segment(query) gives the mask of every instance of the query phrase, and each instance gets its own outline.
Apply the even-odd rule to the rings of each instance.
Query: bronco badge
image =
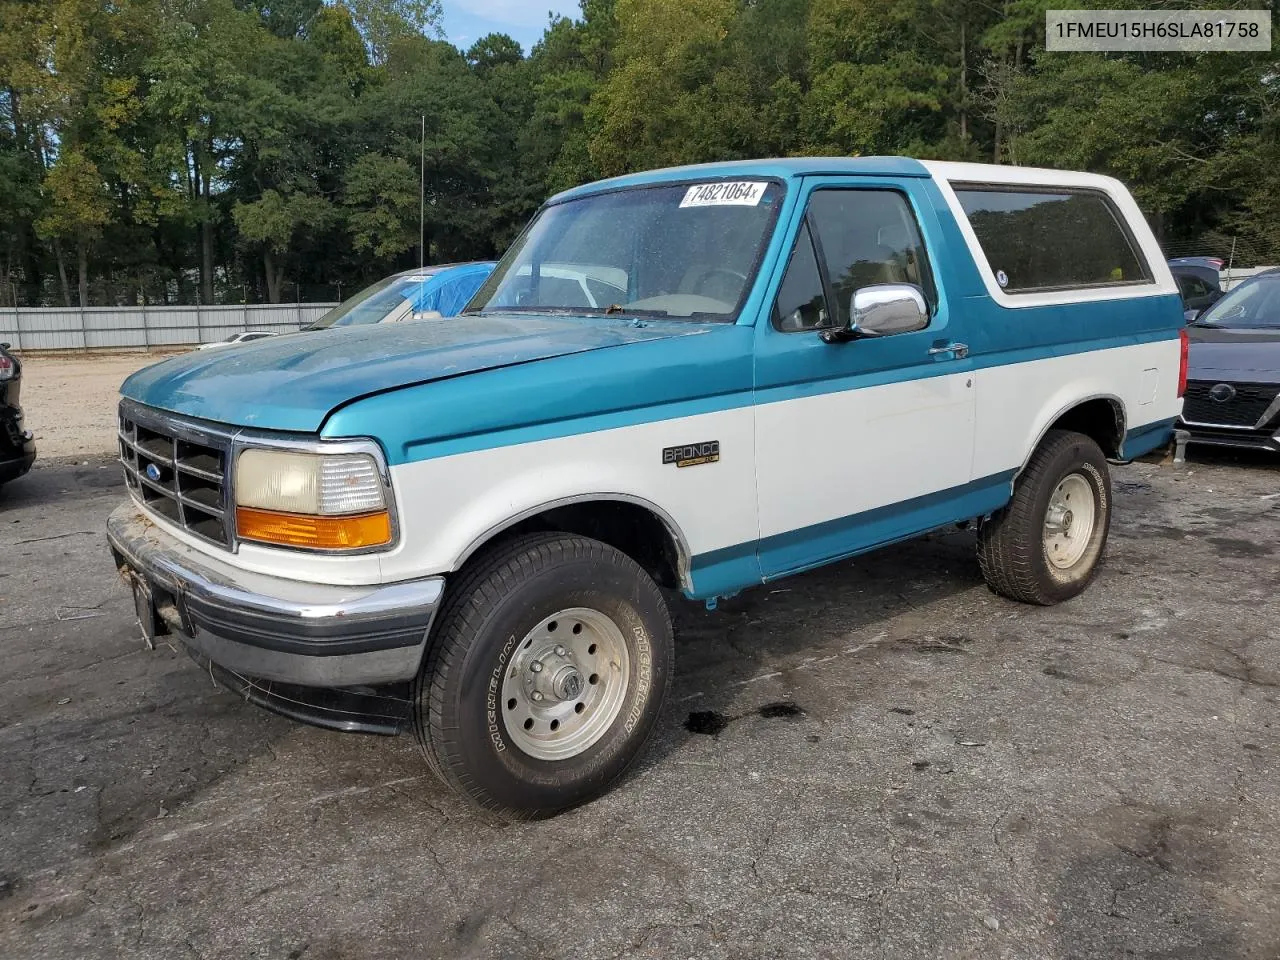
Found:
[[[717,462],[720,458],[720,446],[719,441],[708,441],[693,444],[664,448],[662,452],[662,464],[674,464],[679,468]]]

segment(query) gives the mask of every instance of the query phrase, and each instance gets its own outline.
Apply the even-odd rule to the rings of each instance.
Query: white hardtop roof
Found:
[[[1117,189],[1127,192],[1120,181],[1104,175],[1047,168],[945,161],[924,160],[920,162],[936,180],[963,182],[1020,185],[1055,186],[1099,189],[1113,194]]]

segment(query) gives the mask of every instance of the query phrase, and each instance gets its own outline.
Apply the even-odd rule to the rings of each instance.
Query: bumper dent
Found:
[[[443,593],[443,577],[372,586],[319,585],[247,572],[193,550],[147,519],[134,504],[126,504],[111,514],[106,529],[118,569],[144,579],[150,588],[162,620],[200,656],[235,674],[308,687],[350,687],[400,682],[416,676],[431,624]]]

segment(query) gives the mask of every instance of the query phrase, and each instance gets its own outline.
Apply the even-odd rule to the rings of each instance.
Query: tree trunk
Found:
[[[264,247],[263,254],[263,261],[268,297],[268,301],[273,304],[281,303],[280,297],[283,280],[283,268],[276,269],[273,255],[269,247]]]
[[[72,303],[64,255],[61,242],[59,238],[55,237],[53,242],[62,295],[65,306],[71,307]]]
[[[84,239],[77,242],[78,262],[78,280],[79,300],[81,309],[89,307],[88,280],[88,245]]]

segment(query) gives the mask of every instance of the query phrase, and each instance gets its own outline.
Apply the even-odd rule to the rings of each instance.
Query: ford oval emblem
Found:
[[[1215,401],[1221,403],[1228,402],[1236,396],[1236,390],[1232,385],[1225,383],[1220,383],[1213,386],[1209,392],[1209,396]]]
[[[155,463],[149,463],[146,467],[144,472],[148,478],[154,482],[160,482],[162,474],[160,469]]]

